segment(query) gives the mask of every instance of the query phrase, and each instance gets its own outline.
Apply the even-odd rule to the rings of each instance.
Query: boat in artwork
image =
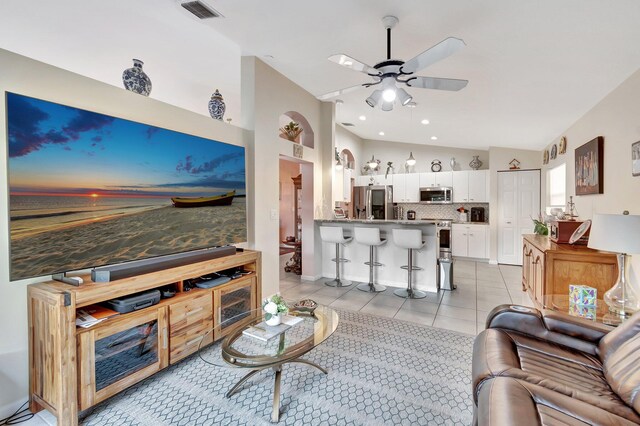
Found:
[[[232,204],[233,199],[236,194],[236,190],[219,195],[208,197],[172,197],[171,199],[175,207],[182,208],[196,207],[213,206],[228,206]]]

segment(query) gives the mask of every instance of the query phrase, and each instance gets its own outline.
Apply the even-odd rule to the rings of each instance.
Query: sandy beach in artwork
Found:
[[[127,261],[224,244],[232,244],[246,241],[246,203],[244,198],[238,198],[229,206],[205,207],[182,209],[169,206],[156,208],[129,214],[120,214],[92,221],[81,221],[34,235],[12,236],[11,251],[11,277],[39,276],[51,273],[52,269],[63,268],[70,271],[84,268]]]

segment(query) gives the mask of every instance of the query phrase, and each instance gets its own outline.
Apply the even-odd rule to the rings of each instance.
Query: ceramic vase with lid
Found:
[[[469,164],[469,165],[473,170],[477,170],[481,167],[483,163],[482,162],[479,158],[479,156],[475,155],[472,160]]]
[[[143,70],[143,61],[137,59],[133,59],[133,67],[127,69],[123,72],[122,77],[124,87],[128,90],[148,97],[152,89],[152,84],[150,79]]]
[[[219,120],[223,120],[226,108],[226,105],[221,94],[217,88],[216,91],[212,94],[211,99],[208,104],[209,112],[212,118]]]

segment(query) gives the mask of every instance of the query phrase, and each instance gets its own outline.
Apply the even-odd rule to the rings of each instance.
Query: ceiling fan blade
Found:
[[[400,71],[405,74],[411,74],[421,70],[435,63],[452,55],[465,46],[465,44],[463,40],[453,37],[449,37],[427,50],[406,62],[401,66]]]
[[[468,80],[442,78],[424,77],[418,76],[410,78],[406,82],[407,86],[413,87],[451,91],[458,91],[466,87],[468,83]]]
[[[339,95],[351,92],[356,90],[365,86],[364,84],[358,84],[360,85],[353,86],[335,91],[334,91],[315,97],[319,100],[327,100]]]
[[[371,75],[381,75],[380,71],[351,57],[347,55],[341,54],[337,54],[329,57],[328,59],[333,62],[337,64],[356,71]]]

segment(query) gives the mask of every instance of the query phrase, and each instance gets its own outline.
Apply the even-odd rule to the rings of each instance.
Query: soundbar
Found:
[[[158,271],[166,269],[226,256],[232,255],[236,253],[236,247],[232,246],[221,246],[175,254],[112,265],[97,267],[91,270],[91,278],[93,282],[108,282],[129,277]]]

